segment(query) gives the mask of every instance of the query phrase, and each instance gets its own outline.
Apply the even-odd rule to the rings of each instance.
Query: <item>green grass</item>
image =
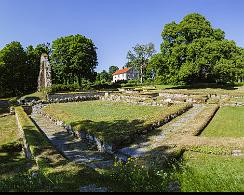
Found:
[[[37,98],[41,100],[45,100],[46,98],[46,93],[44,92],[34,92],[36,93],[28,94],[22,97],[23,99],[28,98]]]
[[[243,165],[244,161],[244,157],[221,156],[190,152],[186,152],[184,155],[184,161],[185,161],[184,165],[183,172],[180,176],[181,186],[181,191],[184,192],[244,192],[244,167]]]
[[[18,129],[17,127],[16,120],[15,116],[11,115],[5,115],[7,116],[1,115],[0,116],[0,146],[3,145],[15,142],[19,140],[20,138],[20,137],[18,133]]]
[[[244,113],[244,107],[221,107],[211,122],[204,131],[203,130],[202,136],[211,137],[244,137],[244,128],[243,130],[244,124],[244,119],[243,121]]]
[[[50,105],[44,109],[45,112],[56,119],[64,121],[66,124],[70,124],[78,131],[82,130],[97,136],[104,141],[112,143],[117,143],[122,140],[126,140],[128,141],[133,134],[140,132],[143,130],[150,128],[153,124],[162,120],[169,115],[177,112],[187,106],[186,104],[179,105],[175,105],[170,107],[157,107],[137,105],[132,105],[125,103],[119,103],[103,101],[91,101],[89,102],[72,103],[64,104],[54,104]]]
[[[0,188],[4,189],[4,191],[16,191],[33,192],[38,191],[51,192],[55,191],[60,192],[78,192],[80,187],[92,184],[96,184],[97,186],[108,187],[111,191],[119,185],[113,183],[109,184],[109,179],[98,173],[98,172],[80,164],[76,164],[64,158],[61,154],[57,152],[40,131],[38,130],[24,111],[22,107],[17,107],[16,112],[20,122],[21,127],[22,127],[27,141],[30,146],[33,157],[33,163],[36,165],[30,170],[17,173],[10,177],[6,177],[4,180],[0,181]],[[39,174],[35,177],[31,176],[33,171]]]
[[[22,151],[21,141],[21,137],[19,134],[19,130],[18,130],[15,116],[11,115],[0,115],[0,191],[4,190],[3,189],[1,183],[4,179],[9,178],[10,178],[19,172],[26,171],[27,169],[27,161]]]

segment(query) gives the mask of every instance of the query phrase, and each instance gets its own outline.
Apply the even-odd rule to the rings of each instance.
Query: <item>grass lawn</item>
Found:
[[[244,119],[243,121],[244,113],[244,107],[221,107],[211,122],[204,131],[203,130],[202,136],[211,137],[244,137],[244,128],[243,130],[244,124]]]
[[[133,105],[125,103],[119,103],[104,101],[92,101],[88,102],[73,103],[63,104],[54,104],[50,105],[43,110],[56,119],[64,121],[67,124],[71,124],[77,131],[81,130],[89,133],[95,135],[106,142],[115,143],[123,138],[127,138],[130,139],[130,135],[132,135],[148,128],[153,124],[165,118],[169,114],[175,113],[181,109],[185,108],[186,104],[168,107],[158,107],[137,105]]]
[[[9,115],[3,116],[5,115],[0,115],[0,146],[3,145],[10,143],[12,143],[19,140],[20,137],[18,133],[18,129],[17,127],[16,120],[15,116]]]
[[[185,160],[184,170],[180,177],[181,183],[181,190],[184,192],[244,192],[244,167],[243,165],[244,161],[244,157],[221,156],[190,152],[186,152],[184,155],[184,162]]]

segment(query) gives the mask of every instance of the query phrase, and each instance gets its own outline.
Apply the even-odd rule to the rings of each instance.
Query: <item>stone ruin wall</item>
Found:
[[[38,91],[41,91],[41,89],[51,87],[52,83],[51,76],[51,67],[50,63],[48,59],[48,55],[46,54],[42,54],[40,62],[40,69],[38,81]]]

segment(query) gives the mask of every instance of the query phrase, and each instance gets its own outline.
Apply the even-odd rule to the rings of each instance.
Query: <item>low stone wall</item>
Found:
[[[31,160],[32,158],[32,154],[28,143],[27,142],[26,138],[25,137],[24,131],[20,123],[19,118],[17,112],[15,112],[16,119],[18,128],[20,133],[23,140],[23,146],[25,147],[23,147],[26,159]]]
[[[234,103],[226,103],[219,105],[222,107],[229,107],[227,106],[234,107],[240,107],[244,106],[244,102],[238,102]]]
[[[113,94],[111,94],[106,96],[100,97],[100,100],[116,102],[121,102],[134,104],[141,105],[158,106],[167,106],[172,105],[168,102],[160,102],[152,101],[155,99],[146,97],[140,96],[142,97],[134,96],[119,95]],[[146,102],[149,100],[150,100],[150,102]]]
[[[123,102],[137,104],[143,105],[160,106],[170,105],[174,103],[181,103],[183,102],[188,103],[199,104],[203,104],[207,102],[208,98],[207,96],[198,96],[190,95],[192,96],[181,94],[175,94],[163,93],[159,93],[159,97],[155,92],[155,94],[149,95],[138,95],[132,96],[134,95],[116,94],[107,94],[99,99],[104,100],[116,102]],[[156,101],[159,99],[157,98],[163,98],[159,100],[161,101]]]
[[[90,94],[56,94],[48,95],[48,99],[47,101],[41,100],[33,100],[29,102],[27,101],[28,102],[23,101],[19,101],[19,105],[26,106],[33,106],[43,104],[60,103],[76,102],[89,101],[95,100],[99,100],[100,98],[101,97],[105,95],[105,92],[100,92],[102,93]]]
[[[206,94],[206,96],[194,95],[179,94],[163,93],[159,93],[159,97],[163,97],[164,98],[166,102],[185,102],[197,104],[201,104],[206,103],[209,98]]]
[[[104,96],[105,94],[105,92],[98,92],[96,93],[83,93],[67,94],[49,94],[47,97],[48,101],[53,103],[64,102],[80,101],[96,99],[99,99],[100,96]]]

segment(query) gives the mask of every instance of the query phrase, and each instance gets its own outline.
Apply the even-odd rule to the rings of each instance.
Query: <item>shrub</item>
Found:
[[[91,85],[92,89],[99,90],[116,90],[121,87],[121,83],[117,82],[119,83],[97,83],[93,85]]]
[[[50,93],[62,92],[71,91],[75,91],[80,89],[80,88],[79,84],[71,84],[67,85],[61,84],[55,84],[51,86],[51,88],[47,91]]]
[[[135,87],[139,85],[140,85],[140,81],[138,80],[130,80],[126,83],[121,84],[121,87]]]
[[[137,163],[137,159],[129,158],[127,162],[128,163],[119,162],[115,162],[113,170],[111,175],[112,179],[121,184],[126,186],[128,191],[133,192],[165,192],[170,191],[169,186],[170,182],[174,180],[176,175],[177,167],[174,163],[169,166],[165,167],[164,171],[161,168],[157,167],[152,164],[150,167],[146,167]]]

